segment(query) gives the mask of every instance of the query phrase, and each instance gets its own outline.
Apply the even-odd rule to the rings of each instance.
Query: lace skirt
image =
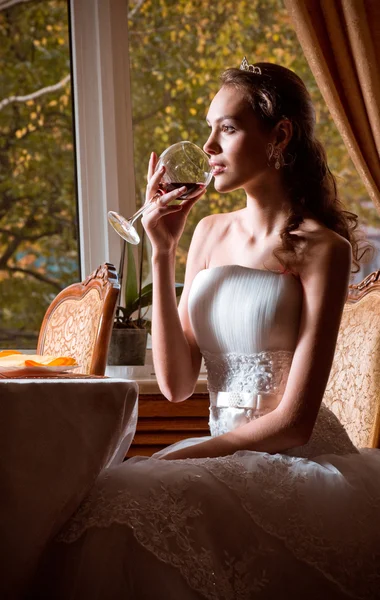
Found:
[[[35,597],[42,599],[143,600],[244,600],[281,598],[295,600],[359,598],[365,600],[374,600],[380,598],[380,531],[379,520],[380,498],[380,450],[367,450],[343,456],[326,455],[310,459],[254,452],[239,452],[230,457],[168,461],[151,458],[136,458],[103,472],[90,495],[55,541],[42,567]]]

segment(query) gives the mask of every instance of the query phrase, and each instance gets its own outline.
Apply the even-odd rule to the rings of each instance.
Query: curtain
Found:
[[[375,206],[380,214],[380,21],[380,0],[284,0],[303,50],[313,74],[356,168]]]

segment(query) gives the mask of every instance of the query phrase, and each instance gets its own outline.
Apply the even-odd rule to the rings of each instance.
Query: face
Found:
[[[210,163],[213,168],[215,190],[222,192],[226,192],[242,188],[248,191],[252,189],[262,181],[263,177],[267,177],[268,171],[266,148],[271,139],[270,133],[264,131],[248,102],[244,97],[241,91],[231,86],[223,86],[212,100],[207,117],[207,121],[210,127],[210,135],[203,148],[206,153],[210,155]]]

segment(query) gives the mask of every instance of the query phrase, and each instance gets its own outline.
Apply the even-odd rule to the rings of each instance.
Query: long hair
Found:
[[[283,170],[284,181],[292,201],[291,208],[281,234],[282,247],[276,250],[275,254],[282,264],[286,266],[286,256],[290,253],[296,255],[301,242],[299,237],[292,234],[304,220],[306,213],[311,213],[317,220],[349,241],[352,248],[352,271],[357,272],[360,268],[359,263],[371,247],[368,243],[363,244],[363,235],[358,229],[358,215],[346,210],[338,196],[336,182],[328,166],[324,148],[315,136],[315,112],[310,95],[301,79],[292,71],[284,67],[270,63],[254,63],[261,70],[261,74],[234,68],[228,69],[221,75],[221,85],[234,86],[242,92],[264,127],[270,130],[281,120],[285,118],[292,122],[293,135],[284,152],[285,164]]]

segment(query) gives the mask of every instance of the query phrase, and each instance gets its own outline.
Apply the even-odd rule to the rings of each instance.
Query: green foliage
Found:
[[[150,322],[145,319],[133,319],[133,315],[140,309],[143,309],[151,306],[153,299],[153,288],[151,283],[143,287],[141,291],[141,296],[137,295],[127,303],[125,307],[121,306],[117,306],[117,311],[115,319],[115,327],[133,327],[146,326]],[[176,296],[180,298],[183,288],[183,284],[179,283],[175,283],[175,288]]]
[[[136,298],[138,298],[138,293],[137,278],[136,267],[133,250],[133,245],[126,243],[124,244],[127,257],[127,262],[126,269],[127,275],[125,285],[125,306],[128,311],[134,303]],[[128,318],[133,314],[129,311]]]
[[[141,292],[138,288],[137,272],[133,247],[127,243],[125,249],[127,258],[126,265],[126,279],[125,283],[124,306],[118,306],[116,311],[114,328],[147,328],[150,333],[151,327],[151,322],[140,315],[142,310],[151,306],[153,299],[153,285],[150,283],[142,287]],[[183,284],[179,283],[175,283],[175,288],[176,298],[181,295],[183,288]],[[142,247],[139,260],[141,268],[141,262],[145,259]]]
[[[45,94],[25,102],[11,102],[0,110],[0,290],[3,301],[0,311],[0,344],[22,347],[26,343],[29,347],[34,345],[43,315],[51,299],[62,289],[79,278],[78,265],[78,251],[71,97],[70,82],[57,91]],[[70,73],[70,58],[67,19],[67,4],[65,0],[50,0],[45,2],[33,1],[16,5],[0,12],[0,101],[13,96],[23,96],[57,83]],[[22,333],[24,328],[35,335],[26,342]],[[10,341],[7,331],[15,331]]]
[[[137,0],[131,0],[129,4],[130,17],[129,25],[132,82],[137,205],[144,201],[147,164],[151,150],[160,153],[169,145],[181,139],[188,139],[201,146],[208,137],[208,129],[205,119],[210,101],[219,87],[218,79],[221,72],[230,66],[239,66],[243,56],[247,55],[250,62],[266,61],[279,63],[294,70],[305,82],[313,99],[317,115],[317,133],[327,150],[330,167],[337,177],[339,190],[347,208],[359,214],[363,223],[379,227],[380,220],[365,191],[311,73],[282,0],[226,0],[213,5],[211,11],[209,0],[145,0],[142,4]],[[220,195],[210,186],[206,196],[192,209],[178,250],[176,280],[183,280],[188,246],[196,223],[207,214],[234,210],[244,207],[245,197],[241,192]]]
[[[312,76],[281,0],[225,0],[211,6],[208,0],[130,0],[128,5],[131,60],[137,205],[144,200],[147,164],[151,150],[161,153],[167,145],[187,138],[201,146],[209,136],[205,118],[209,103],[218,88],[218,76],[227,66],[238,66],[244,54],[252,62],[260,60],[278,62],[295,70],[308,86],[316,107],[319,137],[326,146],[331,169],[338,178],[340,191],[347,207],[360,215],[363,223],[379,227],[379,219],[355,170]],[[11,102],[0,111],[0,291],[2,302],[0,309],[0,346],[33,346],[46,307],[58,291],[78,279],[78,242],[70,82],[58,90],[26,102]],[[25,95],[61,81],[70,71],[67,0],[31,0],[0,11],[0,101],[15,95]],[[218,195],[211,186],[206,195],[192,210],[178,251],[176,281],[183,281],[187,250],[196,223],[207,214],[241,208],[244,204],[244,193]],[[128,304],[136,301],[137,287],[128,291]],[[143,292],[148,306],[152,300],[149,288]]]
[[[25,283],[21,277],[13,277],[10,285],[6,278],[0,281],[1,313],[1,346],[5,348],[14,348],[16,339],[18,347],[35,347],[39,328],[45,312],[45,306],[49,305],[56,294],[51,292],[51,287],[47,284],[31,278],[28,284],[28,293],[25,297]]]

